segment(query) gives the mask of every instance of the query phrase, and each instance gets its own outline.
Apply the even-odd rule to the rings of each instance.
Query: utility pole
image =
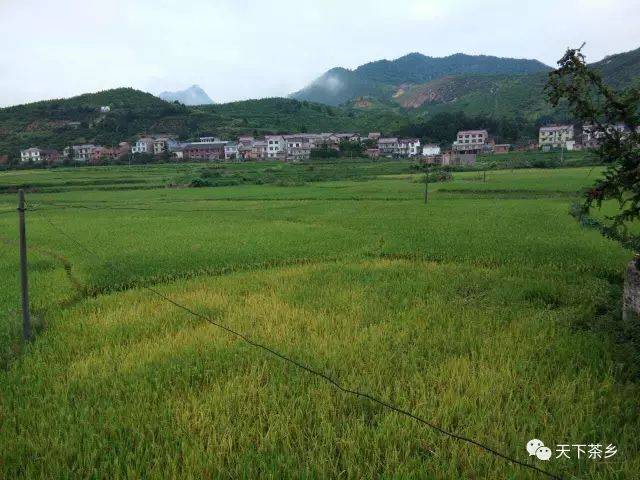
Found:
[[[426,205],[428,201],[428,193],[429,175],[429,170],[427,170],[427,172],[425,175],[425,180],[424,178],[425,183],[424,202]]]
[[[31,340],[32,333],[31,330],[31,322],[29,308],[28,288],[27,265],[26,231],[25,226],[24,191],[20,188],[18,196],[19,228],[20,271],[21,281],[22,316],[23,324],[23,337],[25,341]]]

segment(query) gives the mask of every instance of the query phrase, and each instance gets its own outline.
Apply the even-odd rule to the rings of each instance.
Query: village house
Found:
[[[36,147],[32,147],[21,151],[21,162],[39,162],[40,158],[41,150]]]
[[[238,144],[237,149],[238,153],[238,157],[244,160],[248,160],[252,159],[253,153],[253,144],[255,140],[253,136],[242,136],[238,138]]]
[[[508,144],[495,144],[493,147],[493,153],[498,154],[504,154],[509,152],[512,145]]]
[[[481,129],[479,130],[473,130],[459,131],[452,147],[453,151],[462,154],[470,153],[475,154],[482,153],[491,149],[489,142],[489,135],[487,129]]]
[[[375,148],[370,148],[365,150],[365,155],[370,158],[377,158],[380,156],[380,152],[379,149]]]
[[[109,113],[111,109],[110,106],[101,106],[100,109],[100,113]]]
[[[394,137],[388,138],[378,138],[378,144],[379,154],[382,156],[392,157],[398,155],[398,151],[399,147],[398,139]]]
[[[356,142],[360,141],[360,137],[358,134],[350,133],[336,133],[332,135],[337,139],[338,143],[342,141],[347,141]]]
[[[107,147],[100,146],[96,146],[92,151],[89,159],[89,163],[95,164],[100,162],[103,158],[111,158],[114,154],[114,150]]]
[[[112,148],[101,146],[95,146],[91,152],[89,160],[90,164],[91,163],[97,164],[104,160],[111,160],[116,159],[120,157],[129,153],[130,149],[129,143],[125,142],[120,142],[118,146],[114,148]]]
[[[233,160],[238,159],[238,145],[236,142],[230,141],[231,142],[226,142],[224,146],[224,156],[225,160]]]
[[[240,136],[238,139],[238,145],[250,148],[255,140],[255,138],[251,136]]]
[[[367,139],[372,140],[377,142],[381,137],[381,133],[379,132],[370,132],[367,137]]]
[[[339,146],[341,139],[340,135],[333,133],[325,132],[317,135],[309,136],[306,137],[313,148],[323,148],[328,149],[339,150]]]
[[[439,145],[435,144],[425,144],[422,149],[422,155],[426,157],[436,156],[441,154],[441,149]]]
[[[575,145],[574,134],[574,125],[551,125],[549,126],[541,127],[539,130],[539,138],[538,143],[540,148],[544,150],[548,150],[552,148],[562,148],[568,150],[573,150]]]
[[[400,139],[398,142],[398,154],[403,157],[410,157],[417,156],[419,153],[420,142],[419,139],[412,138],[410,139]]]
[[[286,150],[286,143],[284,137],[281,135],[268,135],[264,137],[267,144],[267,158],[277,158],[284,157]]]
[[[266,141],[259,140],[255,140],[252,145],[251,155],[253,159],[259,160],[267,158],[267,149],[268,145]]]
[[[70,147],[66,147],[63,152],[63,155],[70,160],[82,162],[87,162],[91,160],[93,153],[97,146],[92,144],[84,144],[82,145],[74,145]]]
[[[153,154],[157,155],[175,150],[179,143],[174,139],[169,137],[159,137],[153,140]]]
[[[312,147],[309,137],[303,134],[297,135],[285,136],[286,144],[286,160],[294,162],[304,161],[309,159]]]
[[[58,150],[48,149],[41,149],[36,147],[32,147],[21,151],[21,162],[36,162],[53,163],[58,161],[60,156]]]
[[[225,158],[225,146],[227,142],[193,142],[185,145],[182,149],[183,158],[202,160],[220,160]]]
[[[152,154],[154,150],[154,139],[150,137],[142,137],[136,141],[135,145],[131,148],[131,153],[136,154],[144,153],[145,154]]]

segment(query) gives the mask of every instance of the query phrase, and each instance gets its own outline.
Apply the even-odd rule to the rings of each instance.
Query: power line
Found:
[[[473,439],[451,432],[412,413],[367,393],[345,387],[336,380],[326,374],[281,353],[266,345],[256,342],[244,334],[216,321],[209,316],[195,311],[188,307],[176,301],[159,291],[151,287],[142,285],[141,288],[145,289],[178,308],[219,328],[239,338],[249,345],[263,350],[274,356],[322,379],[341,392],[369,400],[396,413],[409,417],[448,437],[474,445],[493,455],[512,463],[532,470],[556,480],[563,480],[560,475],[546,471],[532,464],[514,458],[502,453],[487,445]],[[104,259],[97,253],[67,233],[44,216],[45,221],[59,233],[81,249],[100,261],[104,262],[117,271],[123,272],[116,265]]]
[[[17,210],[15,209],[11,209],[13,210],[8,210],[0,211],[0,215],[14,213],[16,213]],[[38,210],[34,208],[30,209],[26,209],[25,207],[24,211],[35,211]]]
[[[242,209],[177,209],[163,208],[163,209],[139,207],[117,206],[108,207],[83,205],[66,204],[44,203],[43,201],[42,205],[49,206],[59,209],[69,209],[73,208],[93,210],[129,211],[154,211],[177,212],[182,212],[186,213],[193,212],[242,212],[247,211]]]

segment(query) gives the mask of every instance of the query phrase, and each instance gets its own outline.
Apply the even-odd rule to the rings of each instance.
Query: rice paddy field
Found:
[[[198,165],[159,165],[0,172],[0,341],[0,478],[402,478],[431,479],[486,478],[532,479],[546,476],[447,436],[367,400],[342,393],[328,383],[249,344],[153,294],[146,287],[338,380],[345,387],[366,392],[442,427],[563,478],[632,479],[640,472],[640,379],[635,337],[638,327],[620,321],[620,302],[624,269],[632,254],[594,231],[582,228],[568,213],[577,191],[601,174],[598,168],[526,169],[453,173],[453,181],[429,185],[429,201],[425,205],[422,177],[400,162],[285,167],[257,163],[225,167],[212,178],[245,179],[233,185],[183,189],[184,179],[201,173]],[[27,187],[30,292],[36,339],[25,345],[20,339],[20,327],[16,187]],[[524,445],[536,437],[552,448],[561,444],[615,444],[618,453],[608,459],[554,458],[545,462],[529,456]],[[260,185],[261,176],[278,177]]]

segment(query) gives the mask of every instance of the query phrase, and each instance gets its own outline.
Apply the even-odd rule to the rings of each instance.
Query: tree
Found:
[[[603,226],[602,230],[605,235],[626,243],[630,242],[639,245],[636,241],[640,238],[629,235],[628,225],[640,217],[640,133],[639,122],[640,88],[634,86],[620,90],[615,90],[605,84],[600,74],[587,66],[581,48],[568,50],[558,62],[558,68],[549,74],[546,90],[552,105],[557,106],[562,102],[566,102],[575,118],[589,126],[599,145],[597,153],[602,161],[607,167],[602,178],[586,191],[578,212],[580,217],[585,217],[594,205],[600,207],[603,201],[617,200],[618,208],[615,214],[606,217],[608,224]]]

